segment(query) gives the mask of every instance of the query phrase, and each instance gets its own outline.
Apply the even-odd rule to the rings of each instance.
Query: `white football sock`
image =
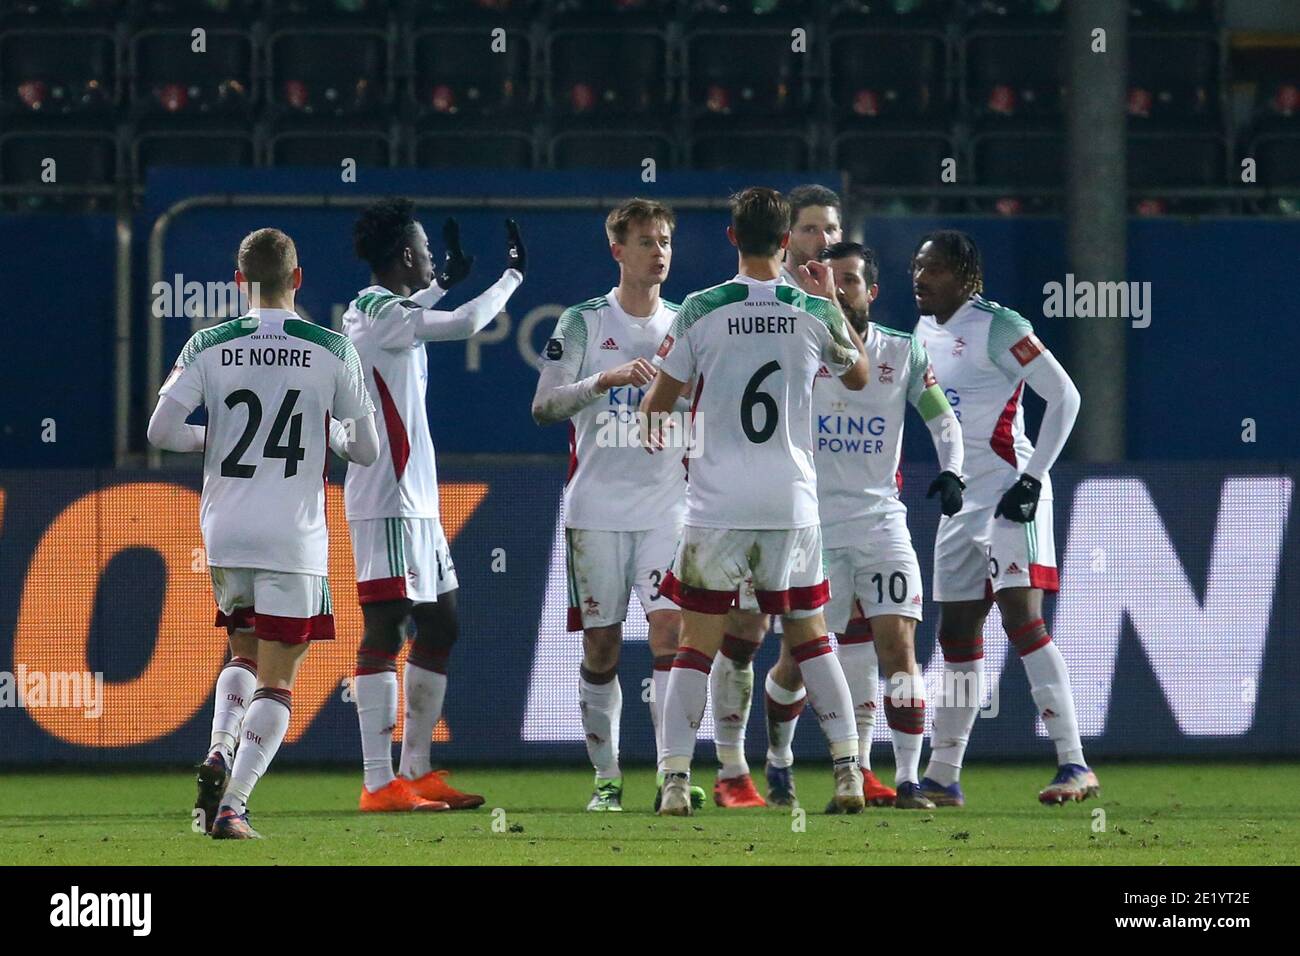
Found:
[[[1072,691],[1065,662],[1055,643],[1050,642],[1021,658],[1029,680],[1032,697],[1056,750],[1058,765],[1069,763],[1085,765]]]
[[[830,746],[832,758],[836,760],[849,756],[856,762],[858,758],[859,744],[853,702],[843,671],[826,636],[792,649],[792,655],[799,664],[809,701],[818,716],[819,724]]]
[[[392,670],[357,675],[352,680],[360,729],[363,764],[363,782],[366,789],[374,793],[394,780],[392,764],[392,739],[397,717],[398,687],[396,674]]]
[[[789,768],[793,763],[792,743],[799,714],[807,697],[806,687],[791,691],[777,684],[770,670],[765,678],[766,711],[768,738],[767,763],[778,768]]]
[[[432,734],[443,709],[447,685],[447,675],[411,664],[408,660],[404,667],[403,684],[405,698],[403,739],[399,767],[400,775],[415,781],[431,772],[431,750]]]
[[[752,700],[754,677],[752,662],[740,663],[721,651],[715,658],[710,677],[709,692],[713,705],[715,736],[715,750],[720,767],[718,779],[731,779],[749,774],[750,770],[744,754],[745,733]]]
[[[255,692],[242,724],[240,745],[236,754],[229,784],[220,804],[221,809],[232,808],[237,813],[246,813],[247,803],[256,784],[266,772],[281,744],[289,724],[291,709],[291,691],[263,688]]]
[[[973,661],[944,662],[943,683],[939,690],[934,710],[930,760],[924,775],[947,787],[958,782],[964,755],[979,708],[984,680],[984,663],[981,657]]]
[[[655,733],[656,755],[656,767],[664,751],[663,716],[663,705],[667,695],[667,689],[673,655],[669,654],[656,657],[652,674],[652,695],[649,703],[653,728]]]
[[[876,701],[879,681],[877,652],[873,641],[847,642],[841,637],[837,653],[853,701],[855,718],[859,741],[859,764],[864,772],[871,769],[870,752],[876,718]]]
[[[216,682],[214,710],[211,731],[209,753],[219,748],[229,764],[233,759],[235,748],[239,738],[241,724],[256,688],[256,664],[247,658],[235,657],[224,666]]]
[[[593,683],[580,675],[579,700],[587,750],[598,779],[612,779],[621,776],[618,759],[619,737],[622,703],[621,686],[616,674],[608,682],[599,684]]]
[[[925,686],[923,676],[919,673],[901,675],[890,679],[885,702],[887,718],[890,727],[896,764],[895,785],[919,782],[919,765],[924,736],[925,702]]]
[[[693,648],[686,647],[679,650],[669,677],[663,711],[665,750],[660,762],[660,771],[667,773],[689,773],[698,731],[707,702],[711,659]]]

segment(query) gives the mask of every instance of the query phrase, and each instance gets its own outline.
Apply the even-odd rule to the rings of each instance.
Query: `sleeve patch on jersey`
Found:
[[[402,299],[397,304],[407,309],[422,310],[423,307],[418,303],[409,299]]]
[[[671,350],[675,341],[673,336],[670,334],[665,336],[657,352],[658,358],[665,358]]]
[[[562,339],[552,337],[548,340],[545,349],[545,354],[546,358],[553,361],[557,361],[562,358],[564,351],[564,347]]]
[[[1014,344],[1010,350],[1021,366],[1025,366],[1036,357],[1045,351],[1044,347],[1035,334],[1031,333]]]

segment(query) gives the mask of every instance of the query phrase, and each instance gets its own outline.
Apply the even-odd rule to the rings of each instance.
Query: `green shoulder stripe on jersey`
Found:
[[[843,313],[828,299],[807,293],[800,289],[790,285],[780,284],[774,289],[778,299],[793,307],[806,312],[826,325],[833,335],[848,341],[847,336],[843,331]]]
[[[187,368],[204,350],[233,339],[250,335],[257,331],[259,324],[255,318],[246,316],[194,333],[188,341],[180,356],[180,364]]]
[[[568,354],[581,356],[585,351],[588,338],[587,320],[584,313],[604,307],[608,304],[606,298],[602,296],[566,308],[558,320],[554,336],[564,341]]]
[[[355,347],[346,336],[302,319],[287,319],[284,324],[285,332],[292,336],[312,342],[325,348],[339,358],[358,379],[362,378],[361,364]]]
[[[677,312],[681,309],[681,304],[677,303],[661,298],[661,304],[670,310],[670,311]]]
[[[1033,331],[1031,323],[1014,310],[1006,308],[996,303],[978,297],[971,301],[975,308],[990,315],[987,345],[989,358],[995,360],[1002,358],[1011,347]]]
[[[749,287],[743,283],[727,282],[688,295],[679,308],[670,328],[670,333],[675,339],[680,337],[705,315],[727,305],[742,301],[747,297]]]
[[[377,318],[380,312],[388,305],[402,298],[390,292],[372,292],[361,295],[357,300],[357,308],[373,320]]]

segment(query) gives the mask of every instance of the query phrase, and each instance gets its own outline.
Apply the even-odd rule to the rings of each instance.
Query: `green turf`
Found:
[[[184,771],[120,773],[0,773],[0,862],[19,864],[706,864],[926,863],[963,864],[1276,864],[1300,859],[1299,765],[1250,763],[1126,764],[1099,767],[1103,799],[1061,807],[1040,807],[1034,796],[1050,775],[1050,767],[977,765],[966,772],[967,807],[922,813],[873,808],[855,817],[826,817],[820,812],[831,792],[829,770],[811,763],[798,768],[797,785],[807,813],[802,830],[792,813],[775,809],[723,811],[711,805],[690,819],[660,819],[649,812],[654,786],[651,770],[628,771],[623,814],[589,814],[582,811],[590,792],[590,772],[571,768],[465,770],[453,782],[489,797],[481,810],[422,815],[362,815],[355,812],[359,773],[274,769],[254,795],[251,820],[267,839],[256,842],[215,842],[191,832],[192,775]],[[711,787],[712,774],[700,773],[696,782]]]

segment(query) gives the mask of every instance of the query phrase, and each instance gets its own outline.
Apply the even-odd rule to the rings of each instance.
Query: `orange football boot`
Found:
[[[363,786],[359,802],[359,810],[363,812],[376,812],[443,811],[451,809],[450,805],[445,801],[427,799],[415,792],[409,781],[399,777],[383,787],[373,792]]]
[[[717,806],[725,808],[743,808],[766,807],[767,803],[755,788],[752,778],[748,773],[738,777],[719,779],[715,782],[714,797]]]
[[[418,779],[407,781],[414,793],[426,799],[445,802],[452,809],[472,809],[484,804],[485,798],[480,795],[461,792],[448,784],[445,779],[449,772],[445,770],[434,770]]]
[[[864,786],[864,797],[869,806],[894,806],[896,798],[896,791],[882,783],[871,770],[863,770]]]

